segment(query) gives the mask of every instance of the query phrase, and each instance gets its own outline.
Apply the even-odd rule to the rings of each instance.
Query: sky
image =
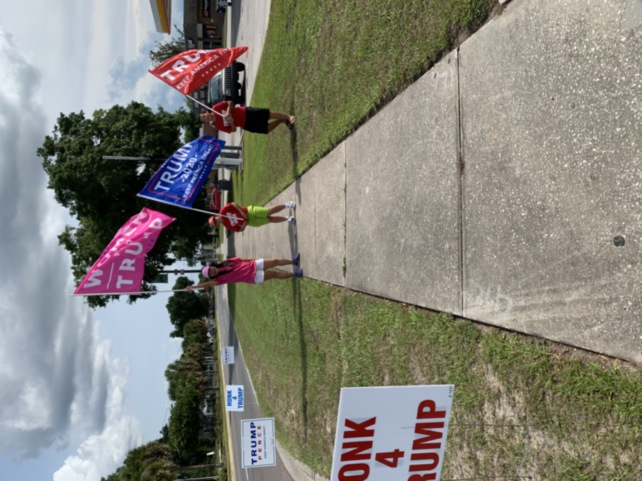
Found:
[[[182,96],[148,73],[148,51],[169,36],[156,33],[149,0],[32,0],[28,2],[0,0],[0,261],[0,330],[0,479],[74,481],[98,481],[118,468],[129,450],[159,437],[159,432],[170,416],[164,368],[180,354],[180,340],[168,338],[171,327],[165,306],[169,294],[160,294],[130,306],[123,301],[93,311],[79,298],[70,296],[74,289],[68,253],[58,245],[57,236],[67,224],[73,223],[67,212],[55,202],[36,150],[53,128],[58,114],[82,111],[90,115],[96,109],[138,100],[155,109],[160,105],[171,112],[184,103]],[[173,1],[172,23],[182,27],[182,1]]]

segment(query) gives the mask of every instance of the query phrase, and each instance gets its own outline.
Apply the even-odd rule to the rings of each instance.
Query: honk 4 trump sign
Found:
[[[110,243],[90,269],[74,292],[75,295],[97,295],[134,293],[140,291],[144,273],[144,267],[146,255],[154,246],[162,230],[176,219],[148,208],[143,208],[140,213],[130,218],[118,231]]]
[[[244,387],[241,385],[226,385],[226,389],[225,402],[226,411],[244,411]]]
[[[341,393],[332,467],[331,481],[436,481],[440,479],[454,389],[453,385],[433,385],[428,386],[373,387],[369,388],[342,388]]]
[[[256,419],[242,420],[241,424],[242,468],[252,468],[276,465],[276,450],[275,443],[274,418]]]

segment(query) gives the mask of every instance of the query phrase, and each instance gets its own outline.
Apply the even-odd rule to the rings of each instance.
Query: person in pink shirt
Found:
[[[203,267],[202,272],[202,276],[211,280],[192,286],[185,287],[187,291],[213,286],[239,282],[253,284],[261,284],[267,280],[276,279],[288,279],[294,277],[298,278],[303,276],[303,271],[298,267],[300,262],[300,255],[298,252],[293,259],[243,259],[234,257],[222,262],[218,262],[213,265]],[[289,272],[277,270],[269,270],[275,267],[283,266],[292,265],[296,267],[295,272]]]

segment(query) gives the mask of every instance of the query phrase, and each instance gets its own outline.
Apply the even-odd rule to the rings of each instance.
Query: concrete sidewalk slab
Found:
[[[235,235],[238,252],[242,252],[242,257],[256,257],[289,258],[296,252],[301,252],[301,266],[305,273],[309,272],[314,273],[315,279],[341,286],[345,285],[344,271],[345,248],[345,180],[346,176],[345,157],[345,147],[342,143],[321,162],[312,167],[306,174],[271,201],[269,205],[275,205],[295,199],[297,203],[296,211],[286,210],[277,215],[295,215],[297,225],[271,224],[257,228],[247,228],[245,232]]]
[[[458,167],[458,90],[456,57],[454,53],[448,56],[346,140],[347,177],[346,216],[347,287],[364,292],[404,302],[455,313],[460,311],[460,190],[460,177]]]
[[[296,219],[296,224],[279,223],[266,225],[259,228],[248,227],[245,231],[224,239],[221,248],[221,252],[227,252],[227,245],[233,241],[235,254],[244,258],[290,258],[297,252],[301,252],[301,263],[305,276],[340,286],[345,286],[344,264],[345,260],[345,227],[346,223],[345,184],[346,173],[345,158],[345,147],[342,143],[322,161],[311,168],[308,172],[271,201],[268,206],[284,203],[291,200],[297,200],[297,210],[285,210],[278,214],[283,216],[294,215]]]
[[[642,33],[635,13],[642,4],[639,0],[610,0],[601,2],[542,0],[535,2],[517,1],[460,47],[460,62],[464,169],[464,316],[642,363],[642,282],[640,274],[642,253]],[[624,236],[626,244],[617,248],[612,241],[618,235]]]
[[[298,180],[293,187],[288,188],[285,193],[277,198],[281,201],[296,199],[297,203],[296,218],[297,247],[301,253],[304,273],[313,272],[315,279],[341,286],[345,285],[344,269],[345,249],[346,203],[346,173],[345,144],[342,143]]]

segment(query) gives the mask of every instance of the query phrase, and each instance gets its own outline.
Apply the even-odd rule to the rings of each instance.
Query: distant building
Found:
[[[161,33],[171,34],[171,8],[172,0],[149,0],[157,31]]]
[[[186,43],[186,50],[195,49],[211,49],[222,48],[224,45],[227,1],[211,0],[183,0],[184,12],[183,30]],[[208,83],[192,94],[195,99],[206,104],[208,103]],[[204,124],[202,134],[217,137],[219,132],[208,124]],[[197,115],[203,108],[192,105],[193,112]],[[219,9],[219,2],[222,6]]]
[[[223,47],[225,22],[225,8],[221,13],[217,12],[218,8],[218,0],[184,0],[184,18],[183,29],[187,45],[186,49],[213,49]],[[225,6],[228,2],[222,2]]]

